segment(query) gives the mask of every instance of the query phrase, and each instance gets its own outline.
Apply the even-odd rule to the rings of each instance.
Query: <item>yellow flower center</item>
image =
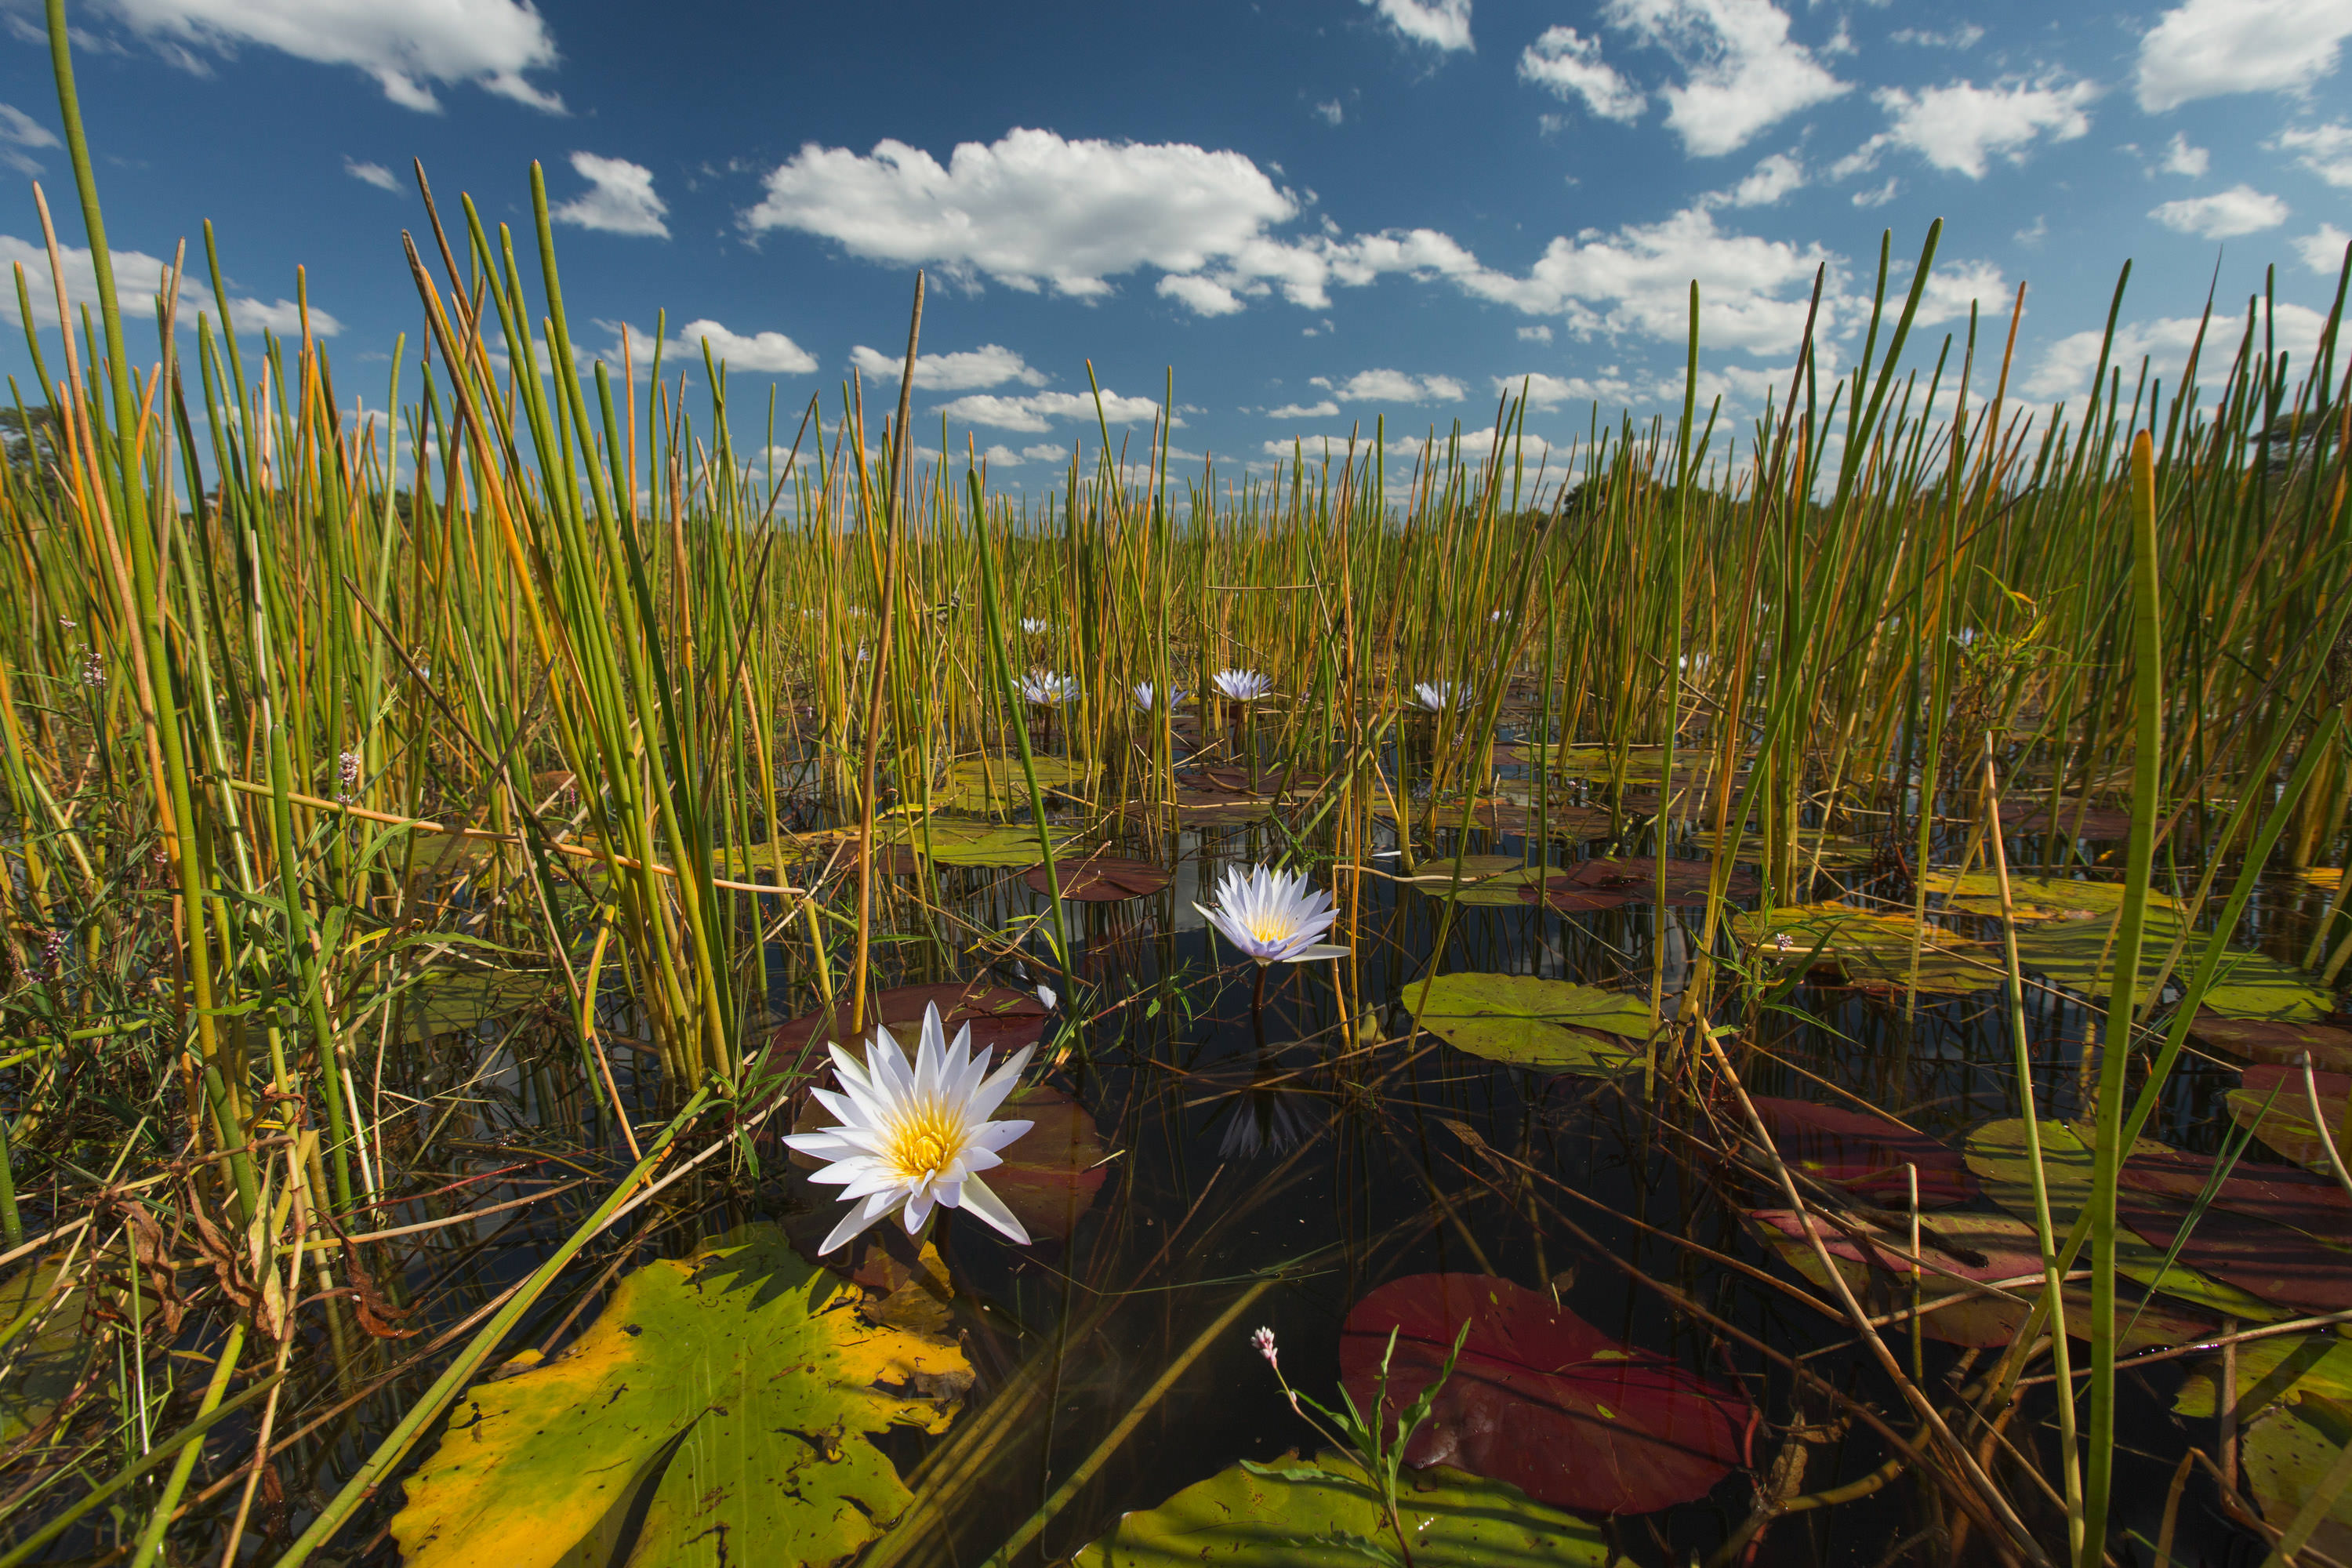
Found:
[[[1292,933],[1292,928],[1287,922],[1270,917],[1263,917],[1250,922],[1248,929],[1254,940],[1261,943],[1271,944],[1286,940]]]
[[[933,1175],[949,1165],[963,1142],[961,1120],[936,1107],[912,1112],[898,1122],[885,1153],[899,1180],[912,1182]]]

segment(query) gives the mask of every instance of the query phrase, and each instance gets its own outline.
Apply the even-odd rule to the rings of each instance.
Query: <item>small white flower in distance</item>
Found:
[[[1412,689],[1411,700],[1414,706],[1425,711],[1435,713],[1467,704],[1468,692],[1453,681],[1418,682]]]
[[[949,1044],[936,1004],[927,1007],[912,1067],[888,1029],[877,1026],[864,1064],[837,1044],[830,1047],[839,1089],[810,1091],[840,1125],[783,1140],[790,1147],[829,1163],[810,1179],[844,1187],[842,1200],[855,1205],[820,1247],[820,1255],[829,1253],[896,1211],[909,1235],[917,1234],[936,1206],[964,1209],[1018,1243],[1031,1239],[1019,1220],[977,1173],[1003,1163],[1001,1151],[1031,1129],[1031,1121],[987,1121],[1015,1086],[1034,1047],[1024,1047],[990,1075],[988,1049],[972,1054],[969,1024]]]
[[[1043,668],[1034,668],[1021,680],[1020,687],[1022,697],[1032,704],[1053,706],[1073,702],[1079,697],[1080,684],[1075,677],[1065,677]]]
[[[1040,618],[1027,617],[1020,622],[1021,628],[1024,634],[1032,636],[1041,636],[1051,629],[1050,622]]]
[[[1137,707],[1147,712],[1155,710],[1159,703],[1159,694],[1151,682],[1139,682],[1131,689]],[[1167,706],[1171,708],[1183,702],[1190,695],[1188,690],[1180,688],[1171,690],[1166,699]]]
[[[1255,670],[1226,668],[1218,671],[1213,678],[1214,684],[1221,694],[1229,699],[1245,701],[1262,698],[1271,693],[1273,683],[1270,677]]]
[[[1288,873],[1261,865],[1245,873],[1228,868],[1216,886],[1216,907],[1195,905],[1206,919],[1247,957],[1259,963],[1307,962],[1345,956],[1346,947],[1317,944],[1338,918],[1330,894],[1309,887],[1304,873]]]

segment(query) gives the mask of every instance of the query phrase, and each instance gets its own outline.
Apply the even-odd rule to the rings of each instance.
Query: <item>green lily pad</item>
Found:
[[[1127,1513],[1110,1531],[1075,1555],[1073,1568],[1190,1568],[1201,1564],[1234,1564],[1240,1568],[1358,1568],[1382,1559],[1360,1543],[1383,1548],[1393,1558],[1396,1543],[1381,1508],[1378,1491],[1353,1460],[1328,1451],[1311,1461],[1295,1458],[1271,1467],[1239,1464],[1177,1493],[1154,1510]],[[1412,1537],[1412,1559],[1422,1568],[1491,1568],[1497,1563],[1607,1564],[1612,1553],[1600,1527],[1567,1511],[1536,1503],[1515,1487],[1442,1467],[1402,1472],[1398,1509]]]
[[[798,1258],[773,1225],[759,1224],[682,1260],[657,1259],[622,1278],[598,1318],[567,1352],[514,1375],[473,1386],[457,1404],[437,1448],[405,1483],[406,1503],[391,1526],[407,1568],[494,1563],[504,1568],[632,1568],[735,1562],[836,1562],[878,1537],[911,1498],[894,1464],[866,1436],[897,1425],[943,1432],[973,1377],[953,1341],[875,1321],[860,1287]]]
[[[557,992],[554,978],[547,972],[459,968],[429,969],[403,993],[401,1025],[407,1040],[421,1044],[433,1037],[465,1032],[552,998]]]
[[[1029,792],[1019,756],[991,756],[957,762],[947,769],[943,782],[932,791],[932,805],[940,808],[985,813],[1013,809],[1028,805]],[[1049,794],[1080,785],[1093,778],[1093,765],[1064,757],[1036,756],[1032,764],[1039,789]]]
[[[1489,1059],[1552,1071],[1591,1076],[1611,1076],[1644,1059],[1639,1047],[1651,1034],[1652,1018],[1646,999],[1630,994],[1538,977],[1481,973],[1444,974],[1405,988],[1403,1000],[1423,1026],[1461,1049]]]
[[[2246,1427],[2240,1440],[2241,1470],[2269,1523],[2284,1530],[2327,1478],[2352,1436],[2352,1417],[2342,1405],[2323,1395],[2308,1394],[2292,1404],[2267,1409]],[[2352,1489],[2341,1490],[2307,1541],[2314,1551],[2339,1563],[2352,1558]]]
[[[1832,966],[1852,984],[1875,991],[1900,991],[1913,986],[1930,994],[1965,994],[1999,984],[2001,975],[1989,948],[1936,926],[1922,926],[1907,913],[1882,913],[1834,902],[1778,908],[1737,915],[1730,923],[1737,939],[1775,962]]]
[[[85,1297],[77,1289],[53,1300],[64,1259],[61,1255],[18,1272],[0,1285],[0,1354],[13,1358],[11,1375],[0,1384],[0,1444],[13,1444],[40,1425],[72,1389],[89,1348],[82,1333]]]
[[[2163,1252],[2118,1223],[2116,1233],[2117,1269],[2140,1285],[2222,1314],[2252,1321],[2273,1321],[2289,1315],[2286,1310],[2177,1262],[2167,1268]],[[1976,1129],[1968,1139],[1964,1156],[1990,1198],[2011,1214],[2030,1222],[2034,1213],[2032,1171],[2021,1119],[2008,1119]],[[2043,1173],[2053,1230],[2063,1235],[2092,1196],[2094,1163],[2093,1150],[2063,1121],[2042,1121],[2039,1125]]]
[[[1029,824],[996,825],[933,818],[911,830],[904,841],[918,853],[927,855],[938,864],[1000,868],[1024,868],[1042,862],[1037,829]],[[1076,836],[1066,829],[1053,828],[1048,830],[1058,855]]]
[[[2336,1140],[2339,1153],[2344,1152],[2344,1133],[2352,1124],[2352,1116],[2347,1116],[2347,1100],[2352,1099],[2352,1075],[2315,1071],[2313,1084],[2305,1086],[2300,1068],[2257,1063],[2245,1069],[2240,1087],[2227,1092],[2224,1101],[2233,1120],[2254,1133],[2266,1146],[2289,1159],[2326,1173],[2328,1167],[2326,1147],[2312,1120],[2311,1089],[2319,1095],[2318,1113],[2326,1117],[2329,1133]]]
[[[1433,898],[1469,907],[1525,907],[1529,900],[1521,895],[1524,889],[1539,889],[1555,868],[1526,866],[1515,858],[1493,857],[1466,857],[1468,862],[1509,860],[1507,865],[1475,874],[1466,869],[1458,889],[1450,883],[1450,861],[1423,862],[1413,883],[1418,890]]]
[[[2122,906],[2125,889],[2122,883],[2013,876],[2010,879],[2012,912],[2019,921],[2075,921],[2116,915]],[[1947,869],[1931,871],[1925,879],[1927,890],[1943,896],[1950,907],[1969,912],[1998,917],[2001,911],[1999,879],[1993,871],[1959,873]],[[2150,910],[2178,910],[2178,901],[2151,889],[2148,906]]]
[[[2352,1343],[2326,1332],[2248,1341],[2236,1347],[2236,1405],[2242,1422],[2271,1404],[2299,1399],[2304,1393],[2316,1393],[2343,1403],[2352,1403]],[[2222,1363],[2219,1354],[2196,1363],[2179,1389],[2173,1407],[2177,1414],[2194,1418],[2211,1418],[2216,1415]]]

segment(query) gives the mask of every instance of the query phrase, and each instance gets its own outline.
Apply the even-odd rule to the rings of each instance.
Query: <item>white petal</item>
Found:
[[[929,1216],[934,1202],[933,1194],[928,1192],[908,1196],[901,1212],[902,1222],[908,1235],[914,1235]]]
[[[839,1247],[877,1221],[888,1211],[870,1215],[854,1208],[844,1216],[819,1247],[819,1256],[828,1254]]]
[[[959,1206],[965,1212],[971,1214],[1017,1243],[1027,1245],[1031,1238],[1020,1221],[982,1180],[975,1176],[962,1184]]]
[[[1346,947],[1330,945],[1315,945],[1304,949],[1285,958],[1281,962],[1293,963],[1347,957],[1349,951]]]
[[[968,1148],[984,1150],[992,1152],[1003,1149],[1030,1131],[1034,1123],[1028,1121],[1003,1121],[986,1122],[973,1129],[968,1137]]]
[[[964,1102],[964,1113],[974,1122],[984,1119],[999,1106],[1015,1087],[1034,1049],[1033,1045],[1016,1052],[1004,1065],[975,1089]]]

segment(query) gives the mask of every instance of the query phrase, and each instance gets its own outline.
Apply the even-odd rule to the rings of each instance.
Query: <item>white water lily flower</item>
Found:
[[[1469,696],[1466,689],[1453,681],[1418,682],[1412,689],[1411,700],[1414,706],[1425,711],[1434,713],[1466,705]]]
[[[1273,684],[1270,677],[1258,671],[1235,668],[1220,669],[1213,679],[1218,691],[1228,699],[1245,701],[1263,698],[1271,692]]]
[[[1035,668],[1021,680],[1021,694],[1030,703],[1045,706],[1061,705],[1077,700],[1081,685],[1075,677],[1065,677],[1043,668]]]
[[[1040,618],[1024,618],[1020,623],[1023,632],[1033,637],[1043,635],[1051,629],[1050,622]]]
[[[1151,682],[1139,682],[1131,689],[1137,707],[1147,712],[1154,710],[1159,698],[1154,686]],[[1171,690],[1167,699],[1167,704],[1171,708],[1183,702],[1191,693],[1181,688]]]
[[[1256,963],[1297,963],[1345,956],[1347,948],[1316,943],[1337,920],[1337,911],[1329,893],[1309,888],[1306,876],[1259,865],[1246,874],[1229,868],[1218,881],[1216,907],[1194,906],[1231,942]]]
[[[985,1047],[973,1057],[968,1023],[950,1045],[937,1005],[927,1005],[915,1061],[910,1067],[890,1031],[877,1025],[864,1064],[837,1044],[830,1046],[839,1091],[811,1090],[814,1099],[838,1119],[839,1126],[785,1138],[786,1145],[829,1163],[810,1179],[845,1187],[841,1199],[855,1205],[820,1247],[820,1255],[831,1252],[895,1211],[910,1236],[919,1231],[936,1205],[966,1210],[1017,1243],[1031,1240],[1019,1220],[977,1173],[1003,1163],[1000,1151],[1033,1128],[1031,1121],[987,1121],[1014,1087],[1034,1047],[1019,1050],[993,1074],[987,1073],[991,1054]]]

